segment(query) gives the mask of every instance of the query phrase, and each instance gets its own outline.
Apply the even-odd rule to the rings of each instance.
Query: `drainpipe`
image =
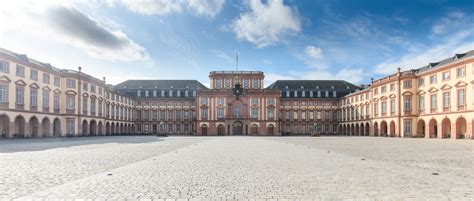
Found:
[[[78,130],[79,131],[81,127],[80,124],[81,120],[80,122],[81,105],[81,100],[80,102],[81,94],[81,71],[82,67],[80,65],[78,68],[79,72],[78,83],[78,111],[77,115],[78,119],[77,126],[78,124]],[[78,136],[80,133],[78,132]]]
[[[403,108],[402,107],[403,105],[401,101],[402,101],[401,96],[401,87],[402,89],[401,82],[401,69],[399,66],[397,69],[398,88],[398,102],[399,106],[398,115],[398,123],[399,133],[399,137],[402,137],[401,116],[401,112]]]

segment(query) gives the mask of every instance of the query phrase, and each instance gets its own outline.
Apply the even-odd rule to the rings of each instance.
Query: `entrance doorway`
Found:
[[[237,121],[233,123],[233,135],[242,135],[243,133],[243,126],[242,122],[238,121]]]

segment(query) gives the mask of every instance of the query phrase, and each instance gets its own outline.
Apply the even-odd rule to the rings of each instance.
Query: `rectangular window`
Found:
[[[37,98],[38,94],[36,89],[31,89],[30,94],[30,105],[34,107],[38,106],[37,105]]]
[[[298,113],[299,112],[295,111],[293,113],[293,118],[294,120],[298,120]]]
[[[201,98],[201,105],[207,105],[208,103],[208,98]]]
[[[436,94],[431,95],[431,99],[430,97],[431,101],[430,108],[432,109],[436,109],[437,107],[437,101]]]
[[[96,93],[96,86],[95,85],[91,85],[90,87],[91,89],[91,93]]]
[[[378,114],[378,103],[374,103],[374,115],[377,116]]]
[[[38,79],[38,71],[33,69],[30,69],[30,79],[33,80],[37,81]]]
[[[76,80],[72,79],[67,79],[67,88],[75,88],[76,86]]]
[[[375,88],[374,90],[374,94],[377,95],[378,93],[378,88]]]
[[[412,80],[404,80],[403,85],[404,89],[407,89],[412,88]]]
[[[43,100],[42,98],[43,102],[43,108],[49,108],[49,91],[45,91],[44,89],[43,94]]]
[[[8,90],[7,86],[8,85],[0,84],[0,102],[2,102],[3,103],[8,101],[7,94],[8,94]]]
[[[418,81],[418,86],[421,86],[419,87],[424,86],[424,78],[419,78]]]
[[[404,135],[405,137],[409,137],[411,136],[412,128],[412,124],[411,120],[405,120],[404,123]]]
[[[268,105],[274,105],[275,103],[275,99],[273,98],[269,98],[268,101]]]
[[[411,97],[405,97],[404,100],[404,107],[405,105],[404,109],[406,109],[403,111],[407,112],[411,111]]]
[[[443,92],[443,107],[444,109],[448,109],[450,106],[450,92]]]
[[[173,120],[174,116],[174,112],[172,111],[168,111],[168,115],[167,120],[171,120],[169,121]]]
[[[75,110],[75,97],[71,95],[67,95],[67,110]]]
[[[387,108],[386,102],[385,101],[381,103],[381,106],[382,114],[386,114]]]
[[[381,93],[383,93],[381,94],[386,93],[386,86],[382,86],[381,89]]]
[[[464,77],[465,75],[465,67],[460,67],[462,68],[457,68],[456,73],[458,78],[459,77]]]
[[[395,84],[390,84],[390,91],[394,91],[395,89]]]
[[[45,73],[43,73],[43,83],[48,84],[50,83],[50,75]]]
[[[54,86],[59,87],[60,87],[60,77],[55,76],[54,79]]]
[[[464,106],[465,104],[465,90],[463,89],[461,89],[457,91],[458,106]]]
[[[437,76],[436,75],[432,75],[431,77],[430,75],[430,84],[436,84],[437,82]]]
[[[219,78],[217,81],[216,79],[216,88],[218,89],[222,87],[222,82]]]
[[[55,110],[59,110],[60,104],[60,94],[56,93],[54,95],[54,101],[53,105],[54,103],[54,108]]]
[[[25,70],[24,66],[18,65],[17,63],[16,68],[16,76],[23,77],[24,77],[24,68]]]
[[[9,73],[9,62],[4,60],[0,60],[0,72]]]
[[[258,98],[252,98],[252,105],[258,105]]]
[[[448,70],[447,72],[443,72],[442,75],[443,82],[444,81],[451,79],[450,78],[450,73]]]
[[[83,89],[84,91],[88,91],[88,83],[85,83],[84,81],[83,85]]]
[[[208,118],[208,110],[206,109],[201,109],[201,118],[206,119]]]
[[[82,106],[83,114],[87,114],[87,108],[88,104],[87,103],[88,99],[84,97],[83,98],[83,105]]]
[[[217,111],[217,117],[220,119],[224,118],[224,109],[223,108],[219,108]]]
[[[217,98],[217,104],[220,105],[224,105],[224,98]]]
[[[75,131],[75,123],[74,119],[67,119],[67,134],[71,134],[74,135]]]
[[[185,111],[184,114],[184,120],[188,120],[189,118],[189,111]]]
[[[394,114],[396,112],[395,99],[391,99],[390,102],[391,113]]]
[[[288,112],[285,112],[285,118],[288,122],[290,119],[290,112],[286,111]]]
[[[425,103],[425,99],[424,95],[420,95],[419,100],[419,108],[420,112],[423,112],[425,109],[425,105],[424,101]]]
[[[90,105],[90,109],[91,113],[95,113],[96,111],[96,100],[91,98]]]
[[[152,120],[156,121],[158,118],[158,113],[155,109],[153,112],[152,110]]]
[[[268,109],[268,119],[273,119],[274,117],[274,110],[272,109]]]
[[[256,108],[252,108],[251,111],[251,117],[254,118],[258,118],[258,109]]]

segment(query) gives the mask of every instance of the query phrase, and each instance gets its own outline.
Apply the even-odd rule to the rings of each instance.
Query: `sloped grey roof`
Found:
[[[461,59],[472,57],[474,56],[474,50],[473,50],[468,51],[468,52],[460,54],[456,54],[453,56],[437,62],[432,62],[420,68],[416,69],[418,71],[416,72],[421,72],[425,71],[452,63],[457,61]]]
[[[311,98],[309,94],[313,90],[313,98],[338,98],[357,90],[361,88],[351,83],[341,80],[279,80],[274,82],[274,83],[267,87],[267,89],[276,89],[282,91],[282,98],[295,98],[295,90],[296,92],[296,98]],[[319,97],[316,95],[319,90],[323,94]],[[325,91],[328,91],[329,97],[325,97]],[[289,96],[286,96],[286,91],[290,91]],[[336,97],[333,96],[333,91],[337,92],[336,93]],[[303,90],[305,93],[305,97],[303,97]]]
[[[128,80],[114,86],[114,89],[120,92],[134,97],[145,98],[194,98],[193,91],[196,91],[200,89],[208,89],[205,86],[196,80]],[[185,96],[185,91],[188,91],[188,97]],[[137,95],[140,90],[140,96]],[[148,93],[148,96],[145,94]]]
[[[126,81],[118,84],[113,88],[120,89],[208,89],[205,86],[196,80],[128,80]]]

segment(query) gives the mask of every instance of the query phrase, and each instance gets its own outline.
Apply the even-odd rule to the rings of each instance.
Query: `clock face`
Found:
[[[233,92],[234,95],[239,96],[243,94],[243,91],[241,85],[237,83],[234,87]]]

